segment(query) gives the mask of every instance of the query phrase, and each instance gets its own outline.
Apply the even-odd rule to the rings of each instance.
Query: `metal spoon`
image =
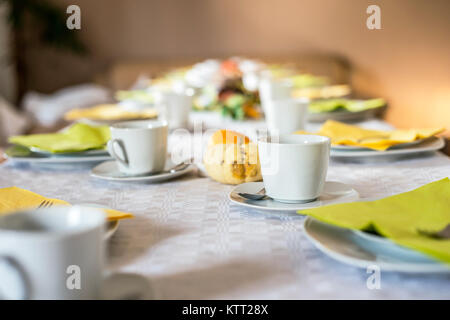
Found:
[[[185,169],[190,166],[190,163],[187,163],[183,162],[176,165],[170,169],[166,171],[162,172],[165,173],[174,173],[178,171],[181,171]]]
[[[238,193],[238,195],[244,198],[251,200],[261,200],[266,197],[266,191],[264,187],[263,189],[262,189],[256,193]]]
[[[173,173],[184,170],[185,169],[191,165],[190,161],[186,162],[182,162],[178,164],[167,170],[161,171],[156,173],[148,174],[131,175],[127,175],[128,177],[133,176],[131,177],[150,176],[159,175],[164,174]]]

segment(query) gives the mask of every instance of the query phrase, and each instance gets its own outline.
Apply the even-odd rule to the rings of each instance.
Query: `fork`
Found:
[[[48,208],[52,206],[53,206],[53,202],[48,200],[45,200],[41,202],[37,208]]]

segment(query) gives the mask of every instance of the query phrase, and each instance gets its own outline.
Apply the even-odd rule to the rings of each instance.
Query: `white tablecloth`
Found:
[[[231,205],[227,198],[232,187],[218,183],[194,173],[177,180],[156,184],[127,184],[106,182],[89,177],[89,169],[53,170],[25,167],[15,167],[7,163],[0,167],[0,187],[17,186],[51,197],[61,198],[72,203],[95,203],[134,213],[137,218],[122,221],[118,230],[109,243],[109,267],[113,270],[139,273],[149,279],[156,299],[303,299],[342,299],[346,298],[365,299],[411,299],[450,298],[450,275],[417,275],[381,272],[381,289],[368,290],[366,282],[369,275],[366,271],[337,262],[321,253],[306,239],[303,229],[303,217],[295,215],[269,215]],[[405,160],[389,164],[344,164],[331,162],[327,179],[349,184],[359,192],[362,198],[382,197],[408,191],[427,183],[450,176],[450,159],[438,152],[425,158]],[[386,127],[385,123],[378,121],[370,121],[363,124],[372,127]]]

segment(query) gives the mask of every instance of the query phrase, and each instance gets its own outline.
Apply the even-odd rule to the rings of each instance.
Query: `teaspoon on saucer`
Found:
[[[267,196],[265,188],[262,188],[261,190],[256,193],[238,193],[238,195],[244,198],[251,200],[261,200]]]
[[[178,164],[168,170],[164,171],[162,172],[164,173],[175,173],[175,172],[183,170],[190,166],[190,163],[183,162],[179,164]]]

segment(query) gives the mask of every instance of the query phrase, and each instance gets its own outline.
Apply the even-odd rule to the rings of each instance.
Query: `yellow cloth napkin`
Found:
[[[133,119],[148,119],[157,117],[157,113],[156,109],[152,108],[148,108],[137,111],[132,111],[126,110],[114,104],[105,104],[101,105],[98,105],[91,108],[77,109],[72,110],[68,112],[64,115],[65,120],[72,121],[83,119],[97,120],[102,121],[128,120]]]
[[[9,138],[9,142],[27,147],[33,147],[54,153],[75,152],[83,151],[91,149],[99,149],[105,147],[106,143],[110,138],[110,131],[108,126],[92,126],[82,123],[76,123],[65,130],[57,133],[43,134],[36,134],[21,136],[13,136]]]
[[[425,235],[419,231],[432,232],[437,232],[445,228],[450,222],[450,181],[448,177],[425,185],[415,190],[374,201],[358,202],[331,205],[318,208],[302,210],[299,213],[311,216],[323,222],[345,228],[363,230],[374,230],[379,234],[390,239],[397,244],[419,251],[450,264],[450,239],[438,239]]]
[[[0,188],[0,215],[11,213],[16,211],[34,208],[38,207],[41,203],[45,200],[51,201],[54,205],[70,205],[70,203],[59,199],[47,198],[33,192],[23,189],[16,187],[10,187],[6,188]],[[103,209],[107,216],[107,221],[113,221],[127,218],[131,218],[134,216],[130,213],[122,212],[112,209]]]
[[[428,138],[444,131],[444,128],[420,129],[401,130],[385,131],[365,129],[357,126],[345,124],[337,121],[327,120],[322,126],[317,134],[329,137],[333,145],[345,145],[362,147],[376,150],[383,151],[394,145],[416,141],[416,140]],[[296,134],[304,134],[304,131],[297,131]]]

